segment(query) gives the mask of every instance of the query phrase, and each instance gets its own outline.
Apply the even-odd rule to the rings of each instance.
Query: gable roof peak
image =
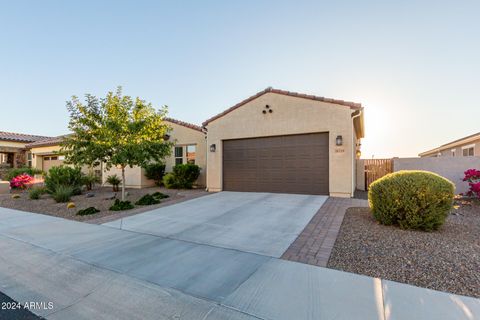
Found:
[[[278,89],[276,89],[270,86],[265,89],[250,97],[242,101],[220,113],[212,117],[207,120],[202,124],[204,127],[209,123],[221,117],[255,99],[267,93],[272,93],[294,97],[335,104],[349,107],[355,110],[362,109],[362,104],[349,101],[322,97],[320,96],[311,95],[295,92]]]

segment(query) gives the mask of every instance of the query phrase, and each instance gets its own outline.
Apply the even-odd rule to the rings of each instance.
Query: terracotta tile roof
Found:
[[[27,148],[32,148],[39,147],[50,146],[59,145],[62,141],[64,137],[64,135],[56,137],[52,137],[45,139],[33,142],[26,145]]]
[[[164,120],[165,121],[177,124],[188,128],[203,132],[202,126],[201,128],[200,126],[193,124],[189,123],[171,118],[166,117]]]
[[[349,107],[352,109],[361,109],[362,107],[360,103],[328,98],[312,95],[305,94],[277,89],[271,88],[273,87],[269,87],[246,99],[224,111],[209,119],[202,123],[204,127],[210,122],[215,120],[240,107],[245,104],[267,93],[274,93],[289,96],[312,100],[325,102]]]
[[[17,133],[8,132],[0,131],[0,140],[5,141],[27,142],[33,142],[45,139],[47,139],[50,137],[34,135]]]

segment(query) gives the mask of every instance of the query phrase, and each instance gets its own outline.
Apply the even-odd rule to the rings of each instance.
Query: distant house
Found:
[[[32,158],[31,154],[28,150],[27,144],[46,139],[49,139],[49,137],[35,135],[16,133],[0,131],[0,169],[3,168],[7,169],[12,168],[21,167],[27,165],[32,165]]]
[[[428,151],[423,152],[418,155],[421,157],[451,157],[474,156],[480,156],[480,132],[451,142],[450,142]]]

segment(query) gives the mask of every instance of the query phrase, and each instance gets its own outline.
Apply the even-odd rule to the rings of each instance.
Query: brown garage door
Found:
[[[44,172],[48,172],[50,169],[51,168],[55,166],[59,166],[63,164],[63,160],[60,160],[58,156],[43,156],[43,164],[42,169]]]
[[[223,141],[223,189],[230,191],[271,192],[309,194],[329,194],[329,174],[328,133],[309,134],[267,137],[247,139],[229,140]]]

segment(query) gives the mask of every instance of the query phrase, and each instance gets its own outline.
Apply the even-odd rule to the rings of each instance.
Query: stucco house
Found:
[[[357,103],[268,88],[203,122],[207,134],[207,187],[209,191],[222,191],[220,190],[322,194],[344,197],[352,197],[355,189],[355,159],[359,156],[360,139],[364,137],[363,107]]]
[[[5,170],[10,168],[21,167],[27,165],[32,165],[31,161],[32,161],[31,155],[28,151],[28,147],[25,146],[28,144],[37,141],[47,139],[50,137],[42,136],[16,133],[0,131],[0,170]]]
[[[476,156],[480,156],[480,132],[479,132],[451,142],[445,144],[433,149],[423,152],[418,155],[421,157],[453,157]]]
[[[201,173],[196,185],[205,187],[209,191],[240,191],[273,192],[308,194],[320,194],[343,197],[352,197],[356,186],[356,159],[360,157],[360,141],[364,136],[364,120],[363,107],[357,103],[280,90],[270,87],[242,101],[204,122],[202,127],[170,118],[163,119],[171,126],[169,138],[174,144],[171,155],[166,160],[166,171],[170,172],[174,165],[182,163],[194,163],[200,166]],[[64,158],[59,152],[63,136],[58,137],[42,137],[21,146],[31,154],[31,166],[46,171],[63,163]],[[144,176],[144,169],[137,167],[126,169],[126,186],[136,188],[151,186],[155,183]],[[114,174],[121,175],[120,169],[114,168],[108,170],[100,166],[96,171],[105,183],[108,176]]]

